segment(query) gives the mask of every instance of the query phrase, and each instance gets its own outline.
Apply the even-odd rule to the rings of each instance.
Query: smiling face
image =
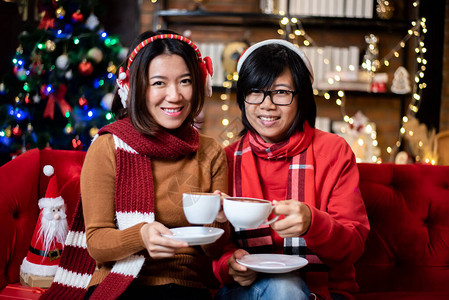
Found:
[[[261,137],[265,142],[272,143],[277,143],[287,138],[287,133],[294,121],[298,110],[297,96],[295,96],[293,101],[290,105],[284,106],[278,106],[272,103],[268,95],[261,104],[251,104],[245,103],[245,107],[246,117],[248,121],[253,128]],[[292,74],[289,68],[285,68],[285,70],[277,77],[269,88],[269,90],[295,90]]]
[[[179,128],[184,122],[188,116],[191,110],[192,94],[193,94],[192,77],[184,60],[181,56],[170,54],[161,54],[152,60],[149,67],[149,86],[147,91],[146,102],[147,107],[150,114],[159,125],[164,128],[170,130]]]

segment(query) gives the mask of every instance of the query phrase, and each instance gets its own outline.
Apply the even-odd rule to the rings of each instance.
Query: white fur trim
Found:
[[[38,203],[40,209],[52,207],[55,207],[64,205],[64,201],[62,197],[60,195],[59,197],[53,198],[41,198]]]
[[[122,230],[126,229],[142,222],[151,223],[155,220],[154,215],[155,214],[151,212],[149,213],[143,213],[139,212],[135,211],[137,212],[116,212],[116,216],[118,228]]]
[[[112,268],[111,271],[112,272],[128,276],[137,277],[137,276],[141,269],[144,263],[145,259],[145,257],[141,255],[131,255],[131,256],[116,262]]]
[[[208,73],[206,77],[205,86],[205,95],[208,97],[212,97],[212,76]]]
[[[118,93],[121,99],[121,102],[124,108],[128,107],[126,102],[128,97],[129,88],[127,84],[125,83],[121,83],[121,81],[122,80],[118,79],[116,81],[118,88]]]
[[[95,135],[92,139],[91,144],[99,137],[99,134],[98,133],[96,134]]]
[[[49,165],[45,165],[43,169],[43,173],[47,176],[49,177],[53,175],[54,174],[54,170],[53,166]]]
[[[46,276],[54,276],[57,270],[58,266],[56,265],[49,265],[35,264],[28,261],[25,257],[20,268],[23,273],[31,274],[45,277]]]
[[[117,149],[119,148],[131,153],[135,154],[139,153],[136,151],[128,145],[122,140],[115,135],[113,135],[113,137],[116,148]]]
[[[69,271],[58,266],[54,280],[54,282],[59,283],[59,284],[68,286],[83,289],[87,289],[88,285],[90,282],[92,275],[86,274],[80,274]]]
[[[65,246],[70,246],[82,248],[86,249],[87,247],[86,238],[86,234],[83,232],[81,232],[69,231],[65,242]]]
[[[237,68],[237,72],[240,72],[240,70],[244,62],[253,51],[263,46],[270,44],[278,44],[286,47],[298,54],[304,62],[310,73],[311,84],[314,80],[314,76],[313,69],[310,62],[304,52],[299,49],[298,47],[291,43],[285,40],[277,39],[269,39],[257,43],[249,47],[241,56],[238,61]]]

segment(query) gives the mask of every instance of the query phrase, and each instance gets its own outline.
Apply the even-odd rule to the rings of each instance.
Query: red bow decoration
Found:
[[[48,100],[43,114],[44,118],[48,117],[53,120],[54,118],[54,110],[55,102],[57,102],[60,108],[61,112],[64,115],[64,117],[68,110],[70,112],[72,111],[72,107],[68,104],[66,100],[64,99],[67,91],[67,88],[65,84],[60,84],[57,89],[56,93],[52,93],[48,95]]]
[[[55,22],[54,14],[49,12],[50,11],[46,11],[42,13],[44,14],[43,15],[39,25],[38,24],[38,29],[42,29],[47,30],[50,28],[54,28],[54,20]]]

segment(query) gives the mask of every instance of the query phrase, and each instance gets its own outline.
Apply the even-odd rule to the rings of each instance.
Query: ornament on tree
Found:
[[[64,128],[65,135],[66,133],[67,135],[72,133],[74,132],[74,128],[72,127],[71,123],[68,123]]]
[[[95,47],[93,48],[91,48],[87,53],[87,58],[91,59],[92,60],[97,64],[101,62],[103,58],[103,53],[99,48]]]
[[[82,150],[83,146],[83,143],[77,138],[79,137],[72,139],[72,148],[75,150]]]
[[[121,47],[121,48],[118,54],[118,58],[122,61],[126,59],[128,55],[128,50],[130,50],[126,47]]]
[[[83,21],[84,20],[84,16],[81,14],[80,10],[77,10],[76,12],[72,14],[72,21],[75,23],[79,23]]]
[[[27,77],[27,72],[24,68],[20,68],[16,67],[14,68],[14,72],[18,80],[23,81],[25,81]]]
[[[41,277],[50,277],[54,276],[58,267],[68,230],[68,225],[66,215],[66,209],[64,200],[60,195],[56,177],[54,174],[54,168],[47,164],[43,169],[44,174],[50,177],[45,196],[39,200],[38,204],[40,211],[39,217],[35,228],[27,256],[24,259],[20,268],[21,272],[21,279],[26,283],[31,279],[30,275]],[[50,279],[46,284],[52,283]],[[45,285],[39,287],[49,287]]]
[[[112,93],[108,93],[104,95],[101,101],[101,106],[106,110],[110,111],[112,107],[112,104],[114,96]]]
[[[43,29],[46,30],[50,29],[54,27],[54,13],[48,10],[41,12],[41,18],[40,23],[38,26],[39,29]]]
[[[35,94],[33,97],[33,103],[38,104],[40,102],[41,98],[39,95],[40,94]]]
[[[65,98],[67,91],[67,86],[63,83],[61,83],[58,87],[55,93],[52,92],[48,93],[48,98],[46,106],[43,115],[44,118],[49,117],[52,121],[54,118],[54,110],[55,102],[57,102],[63,116],[65,116],[68,112],[72,112],[72,107],[66,102]]]
[[[16,54],[23,54],[23,46],[20,44],[16,49]]]
[[[378,43],[378,38],[375,34],[370,34],[365,36],[365,42],[367,43],[367,47],[364,54],[363,59],[362,68],[368,71],[369,72],[374,72],[378,69],[380,65],[380,61],[378,59],[379,54]]]
[[[94,126],[95,127],[92,127],[89,131],[89,133],[92,138],[96,136],[95,135],[98,133],[99,129],[98,128]]]
[[[71,69],[69,70],[65,73],[65,77],[67,80],[71,80],[73,77],[73,73]]]
[[[93,30],[99,25],[99,21],[97,17],[92,13],[91,13],[88,18],[87,18],[85,23],[87,28],[91,30]]]
[[[12,134],[17,137],[20,137],[22,135],[22,131],[19,126],[20,125],[16,125],[12,130]]]
[[[92,63],[86,60],[84,60],[79,64],[78,69],[79,73],[84,76],[88,76],[92,74],[93,70],[93,68]]]
[[[60,70],[66,70],[68,68],[69,64],[69,56],[68,58],[67,54],[62,54],[57,58],[55,63],[56,67]]]
[[[78,101],[78,104],[81,106],[79,107],[83,107],[87,105],[88,103],[88,102],[84,95],[80,97]]]
[[[31,61],[30,70],[32,74],[42,75],[44,71],[44,66],[41,60],[41,55],[35,52],[33,52],[31,59]]]
[[[56,49],[56,45],[55,42],[54,42],[51,40],[47,40],[45,44],[45,48],[48,52],[52,52]]]
[[[0,95],[4,95],[6,92],[6,87],[4,83],[2,81],[0,84]]]
[[[113,62],[109,62],[107,69],[108,72],[114,74],[116,74],[117,70],[116,64],[115,66]]]
[[[63,19],[66,13],[66,12],[63,7],[60,7],[56,9],[56,17],[59,19]]]
[[[400,65],[394,73],[391,89],[392,92],[398,94],[406,94],[410,92],[411,92],[411,87],[409,78],[409,74],[407,70],[407,69]]]

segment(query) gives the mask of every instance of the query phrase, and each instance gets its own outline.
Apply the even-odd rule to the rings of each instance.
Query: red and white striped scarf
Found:
[[[283,159],[291,161],[288,172],[288,180],[286,184],[286,199],[296,199],[315,207],[315,162],[313,154],[313,138],[314,130],[305,122],[303,132],[292,135],[289,140],[275,144],[267,144],[256,134],[249,132],[239,141],[234,154],[233,179],[234,177],[233,196],[243,196],[263,199],[264,197],[256,163],[255,156],[270,160],[276,160]],[[252,253],[269,253],[273,251],[273,243],[269,225],[263,225],[255,229],[234,228],[236,239],[240,246]],[[295,237],[293,238],[284,238],[284,253],[304,257],[309,261],[307,268],[311,270],[325,269],[321,261],[307,246],[304,238]]]
[[[156,138],[149,138],[137,132],[131,124],[128,117],[106,126],[100,130],[99,134],[109,133],[113,134],[116,150],[116,164],[115,202],[117,229],[122,230],[143,222],[154,222],[154,191],[151,164],[151,158],[161,158],[174,159],[197,151],[199,144],[199,133],[189,125],[178,137],[161,130]],[[80,198],[66,241],[63,255],[52,285],[48,291],[42,295],[42,299],[83,299],[96,265],[94,260],[88,255],[82,207]],[[108,276],[96,288],[90,299],[116,299],[123,293],[140,271],[145,259],[143,255],[138,253],[116,262]]]

